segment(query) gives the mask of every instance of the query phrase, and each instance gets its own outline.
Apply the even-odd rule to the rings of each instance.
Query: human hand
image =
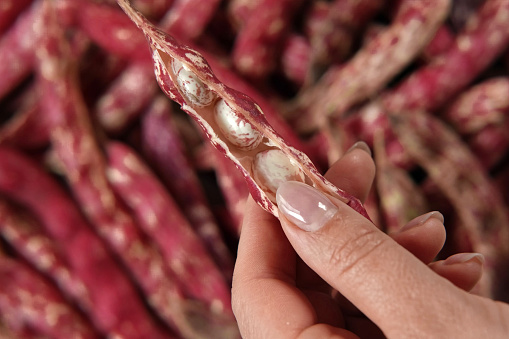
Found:
[[[296,183],[284,183],[277,193],[281,222],[259,208],[251,199],[248,203],[241,235],[233,283],[233,307],[243,338],[375,338],[384,336],[399,338],[507,338],[509,334],[509,306],[467,293],[482,275],[482,256],[468,253],[457,254],[444,261],[431,263],[445,242],[445,231],[441,214],[436,212],[423,215],[410,222],[398,234],[386,235],[345,204],[326,197],[308,186]],[[362,200],[367,196],[376,168],[364,144],[359,144],[332,167],[326,176],[331,182]]]

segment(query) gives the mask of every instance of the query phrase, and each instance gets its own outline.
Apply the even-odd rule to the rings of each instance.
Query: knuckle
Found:
[[[354,269],[361,269],[365,266],[364,263],[369,260],[372,260],[374,256],[379,256],[379,251],[385,244],[387,239],[379,236],[378,231],[374,229],[372,230],[362,230],[352,238],[346,239],[335,247],[331,249],[328,265],[334,268],[338,275],[343,275]]]

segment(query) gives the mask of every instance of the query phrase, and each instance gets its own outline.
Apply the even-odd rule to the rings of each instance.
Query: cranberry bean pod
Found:
[[[381,134],[376,134],[374,142],[374,150],[376,169],[376,187],[380,201],[381,211],[384,221],[384,230],[390,233],[398,231],[407,223],[414,218],[428,211],[425,197],[423,193],[411,178],[407,171],[397,167],[392,163],[388,157],[386,148],[383,138]]]
[[[432,111],[443,105],[478,76],[480,72],[492,63],[494,59],[504,51],[509,42],[509,2],[505,0],[487,0],[474,16],[469,19],[463,31],[457,35],[455,42],[445,54],[413,73],[393,90],[384,95],[384,105],[392,111],[415,109],[420,109]]]
[[[199,0],[174,0],[176,1],[163,19],[161,24],[165,30],[170,32],[176,37],[185,41],[193,40],[200,36],[205,30],[208,23],[209,23],[220,4],[220,0],[209,0],[205,1]]]
[[[34,213],[49,236],[59,244],[72,272],[84,283],[89,293],[91,306],[87,311],[95,326],[104,333],[116,334],[126,338],[137,338],[145,336],[163,338],[140,297],[121,267],[83,217],[82,213],[60,185],[36,163],[21,153],[10,148],[0,147],[0,193],[25,206]],[[93,255],[83,255],[83,253],[93,253]]]
[[[11,90],[30,74],[34,66],[35,58],[33,51],[33,46],[41,39],[41,34],[44,30],[41,26],[41,21],[40,17],[41,13],[42,1],[38,0],[32,3],[32,5],[21,14],[18,19],[0,39],[0,98],[4,97]]]
[[[66,339],[70,338],[83,339],[100,338],[90,324],[74,309],[66,301],[55,286],[46,281],[40,274],[18,261],[4,257],[0,257],[0,294],[0,313],[11,318],[13,322],[18,322],[21,326],[25,325],[31,327],[42,334],[57,339]]]
[[[385,0],[336,0],[331,2],[317,1],[313,3],[310,13],[306,21],[304,29],[312,47],[313,57],[313,62],[322,66],[327,66],[332,63],[336,63],[345,59],[352,51],[356,36],[366,23],[370,21],[375,14],[383,7]]]
[[[52,131],[51,135],[52,145],[59,160],[63,167],[66,178],[75,197],[82,206],[85,213],[104,240],[123,262],[143,291],[149,303],[167,324],[179,333],[185,336],[200,338],[213,336],[227,337],[232,330],[217,323],[214,315],[200,303],[186,300],[176,279],[165,263],[157,246],[146,238],[125,206],[114,193],[106,178],[106,160],[93,133],[91,121],[77,84],[69,48],[59,27],[52,16],[54,12],[48,11],[46,22],[47,32],[45,43],[41,45],[38,54],[41,58],[40,63],[40,75],[44,90],[43,107],[51,122]],[[159,338],[164,335],[155,331],[149,337]]]
[[[144,38],[132,23],[117,7],[94,2],[90,0],[84,0],[82,1],[73,1],[71,2],[76,20],[76,25],[93,41],[102,48],[111,53],[130,60],[147,57],[146,49],[144,47]]]
[[[211,259],[201,241],[191,227],[172,198],[154,175],[146,166],[137,154],[125,145],[117,142],[110,142],[107,146],[109,163],[108,172],[108,178],[114,189],[134,212],[139,224],[152,240],[159,245],[166,261],[186,290],[194,297],[204,301],[220,314],[229,314],[233,320],[229,288],[217,267]]]
[[[87,288],[84,284],[70,269],[65,257],[57,244],[45,234],[41,226],[34,217],[29,214],[27,210],[17,207],[5,200],[0,199],[0,233],[5,240],[32,265],[41,272],[55,281],[67,297],[69,297],[78,304],[81,308],[90,310],[91,306],[91,302]]]
[[[264,78],[275,69],[277,57],[280,51],[278,45],[282,42],[289,29],[293,15],[303,2],[302,0],[261,0],[251,12],[247,20],[238,33],[234,45],[232,55],[234,65],[239,72],[253,78]]]
[[[497,279],[503,279],[499,274],[503,271],[497,271],[497,266],[503,263],[509,256],[509,243],[508,212],[503,202],[500,192],[496,189],[479,162],[453,131],[434,117],[421,111],[413,111],[412,114],[406,114],[390,115],[391,124],[399,139],[413,160],[425,169],[430,178],[450,201],[455,209],[462,227],[468,235],[473,250],[484,254],[486,258],[486,269],[483,294],[492,295],[491,287],[497,283]]]
[[[151,48],[155,64],[156,77],[162,90],[173,100],[179,103],[185,111],[193,117],[202,128],[213,145],[233,161],[246,178],[252,197],[265,209],[277,217],[278,211],[275,202],[275,191],[264,191],[262,186],[272,181],[271,177],[263,178],[264,183],[254,180],[254,172],[259,172],[260,168],[253,168],[256,164],[253,160],[258,153],[273,149],[286,158],[291,165],[291,171],[287,172],[286,179],[305,181],[324,191],[337,197],[367,217],[366,213],[359,200],[334,186],[323,178],[305,154],[290,146],[277,134],[264,117],[260,107],[253,102],[251,98],[226,86],[215,77],[205,59],[195,51],[178,43],[172,37],[157,29],[129,5],[127,1],[119,0],[120,5],[145,34]],[[234,119],[238,126],[232,132],[241,143],[232,140],[231,136],[225,137],[217,124],[217,115],[227,118],[231,111],[238,117]],[[284,170],[275,163],[267,163],[263,161],[258,163],[262,169],[266,166]],[[216,113],[217,104],[224,102],[227,109]],[[246,134],[240,136],[239,131]]]
[[[157,88],[157,84],[151,75],[153,67],[150,59],[146,60],[144,59],[129,64],[119,77],[114,80],[106,91],[99,99],[96,105],[95,112],[101,126],[109,133],[116,133],[124,130],[126,126],[134,120],[155,95]]]
[[[171,101],[164,96],[159,96],[145,113],[141,122],[142,145],[143,153],[148,162],[155,170],[176,201],[196,232],[203,242],[226,278],[230,280],[233,273],[233,259],[222,237],[220,228],[215,220],[207,201],[204,191],[192,165],[186,155],[181,134],[182,130],[173,121],[170,107]]]
[[[442,25],[437,31],[434,37],[424,49],[421,54],[422,58],[426,61],[431,61],[439,57],[445,53],[453,46],[455,39],[455,33],[446,25]]]
[[[467,138],[467,142],[473,152],[478,158],[480,162],[484,165],[487,170],[491,169],[504,159],[508,155],[509,139],[509,135],[508,131],[509,125],[509,120],[507,117],[502,123],[494,125],[489,125],[480,130]]]
[[[446,121],[452,124],[457,131],[464,135],[472,134],[477,132],[489,125],[501,125],[505,120],[509,119],[509,77],[499,77],[490,79],[474,86],[460,95],[445,111],[442,115]]]
[[[310,131],[326,124],[330,115],[341,116],[355,104],[360,102],[380,91],[390,80],[416,57],[432,38],[447,16],[450,5],[450,0],[428,1],[420,1],[404,0],[401,4],[391,26],[381,33],[358,52],[344,65],[329,68],[317,85],[301,95],[298,100],[294,114],[299,113],[296,123],[296,128],[301,131]]]

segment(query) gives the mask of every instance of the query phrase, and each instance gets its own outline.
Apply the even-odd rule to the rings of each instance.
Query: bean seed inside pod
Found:
[[[258,184],[263,190],[275,194],[280,184],[287,181],[296,181],[305,182],[304,174],[300,168],[293,164],[283,151],[276,149],[271,149],[258,153],[255,157],[253,165],[254,178]]]
[[[203,107],[208,105],[212,103],[216,96],[216,94],[212,91],[191,71],[183,64],[175,58],[172,62],[172,69],[177,78],[179,88],[180,88],[186,99],[196,106]]]
[[[216,122],[219,128],[229,142],[242,149],[249,150],[256,148],[261,142],[263,137],[261,133],[252,126],[248,121],[236,114],[228,104],[222,99],[216,103],[214,112]]]

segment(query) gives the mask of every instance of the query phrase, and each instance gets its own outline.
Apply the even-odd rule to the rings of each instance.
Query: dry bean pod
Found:
[[[216,78],[206,60],[196,51],[179,43],[171,36],[158,29],[142,16],[139,12],[132,8],[127,0],[118,0],[119,4],[134,22],[144,33],[149,43],[154,61],[156,77],[161,88],[170,98],[180,104],[183,110],[196,120],[215,147],[233,161],[244,176],[248,184],[252,196],[262,208],[276,216],[278,212],[273,193],[267,191],[257,179],[254,172],[254,159],[258,153],[274,149],[282,153],[292,165],[297,167],[303,173],[301,181],[305,182],[343,201],[368,218],[367,213],[359,200],[334,186],[323,177],[304,153],[288,145],[267,122],[261,109],[253,100],[244,94],[228,87]],[[255,148],[247,149],[239,147],[230,141],[231,135],[226,136],[218,125],[215,118],[215,105],[221,105],[222,99],[237,115],[251,125],[252,129],[262,134],[262,140]],[[187,90],[201,89],[202,83],[221,100],[201,101],[197,105],[193,98]],[[187,79],[196,79],[197,83],[185,87],[179,78],[180,68],[176,71],[172,64],[180,65],[191,74],[186,75]],[[207,94],[204,98],[210,98]]]

